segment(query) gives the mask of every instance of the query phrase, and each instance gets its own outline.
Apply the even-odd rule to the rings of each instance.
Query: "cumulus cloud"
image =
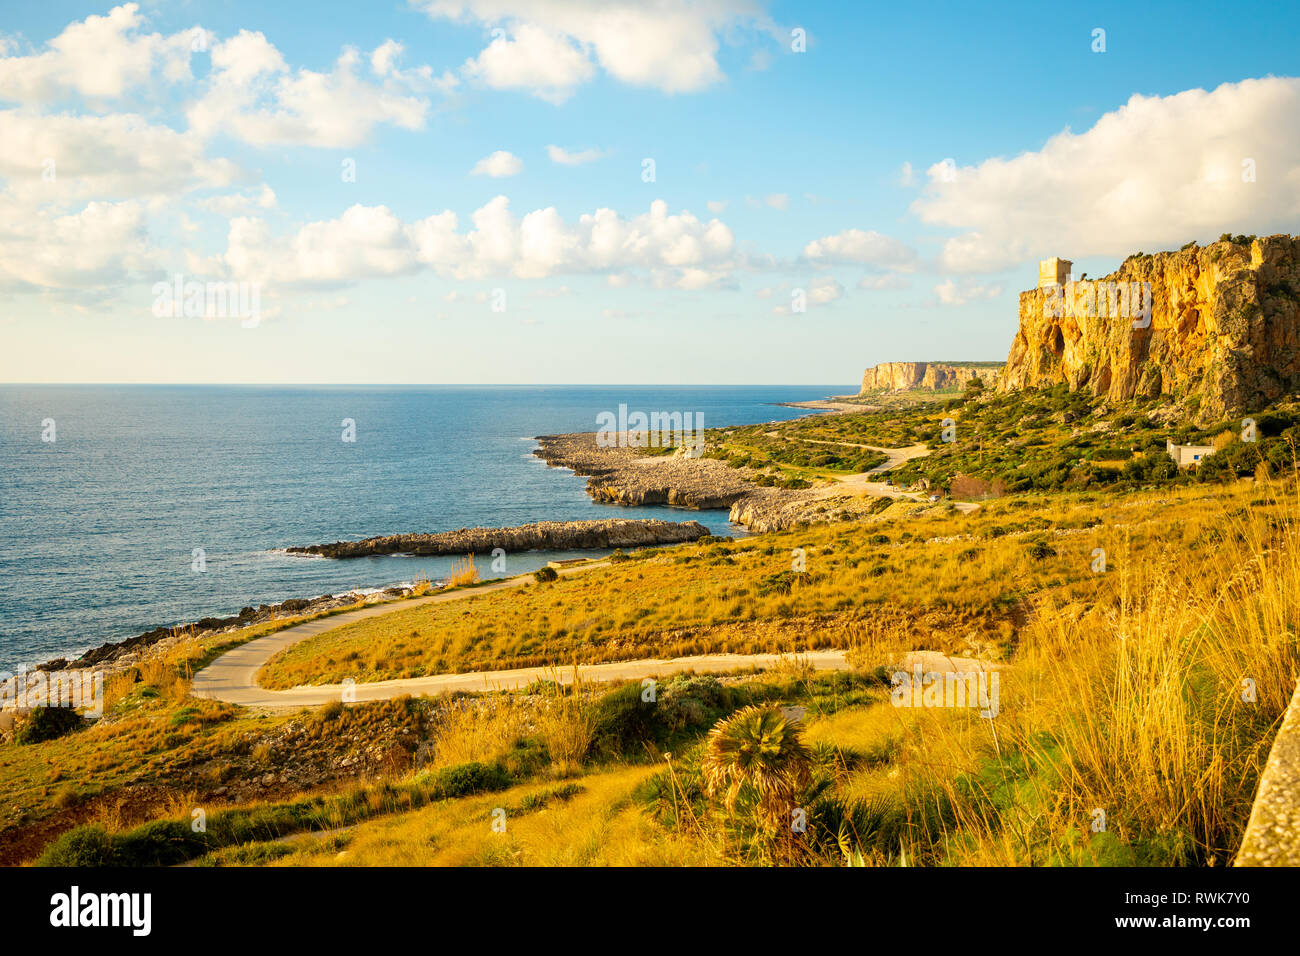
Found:
[[[585,0],[428,0],[422,5],[431,17],[474,23],[495,28],[493,41],[479,56],[466,63],[465,74],[497,88],[524,88],[547,99],[561,100],[594,75],[596,65],[621,82],[676,93],[698,91],[724,79],[717,59],[720,35],[733,41],[744,31],[775,37],[776,29],[755,0],[662,0],[650,5],[638,0],[607,0],[596,5]]]
[[[946,306],[959,306],[975,301],[995,298],[1002,294],[1002,287],[998,285],[980,285],[969,283],[965,283],[959,286],[953,279],[949,278],[933,288],[938,304]]]
[[[150,81],[156,72],[172,82],[190,78],[190,48],[201,29],[195,28],[169,36],[140,33],[144,20],[136,3],[115,7],[105,16],[90,16],[82,21],[72,22],[40,52],[0,56],[0,100],[31,104],[47,104],[74,95],[96,100],[117,99]],[[10,54],[19,44],[0,36],[0,53]]]
[[[594,148],[575,152],[571,152],[561,147],[554,145],[547,145],[547,152],[552,162],[562,165],[576,166],[588,163],[602,158],[604,154],[601,150]]]
[[[1126,254],[1139,249],[1175,248],[1190,239],[1212,239],[1222,232],[1261,233],[1291,230],[1300,211],[1300,78],[1271,77],[1224,84],[1211,91],[1195,89],[1168,96],[1133,95],[1123,107],[1103,115],[1092,128],[1079,135],[1067,129],[1049,139],[1042,149],[1009,159],[991,158],[974,167],[931,166],[927,191],[911,207],[923,222],[967,230],[945,242],[939,264],[951,272],[993,272],[1050,255],[1073,257]]]
[[[516,175],[523,170],[523,161],[508,151],[498,150],[478,161],[471,170],[471,175],[484,175],[494,178],[501,178]]]
[[[274,191],[264,183],[258,192],[231,193],[210,197],[199,201],[197,205],[206,210],[228,218],[238,215],[254,213],[259,209],[268,209],[275,208],[277,201]]]
[[[101,199],[169,195],[200,188],[224,187],[247,179],[251,176],[230,160],[205,158],[201,141],[163,126],[154,125],[135,114],[89,115],[37,115],[21,110],[0,110],[0,172],[16,195],[63,202],[91,197]]]
[[[855,228],[809,242],[803,250],[803,257],[809,261],[828,264],[860,264],[903,269],[911,267],[917,258],[915,250],[898,240],[875,231],[865,231]]]
[[[585,55],[566,38],[534,25],[525,23],[516,26],[513,37],[509,37],[502,31],[478,57],[467,60],[461,71],[469,79],[494,89],[517,89],[528,90],[541,99],[558,104],[568,99],[576,87],[591,78],[595,69]]]
[[[683,288],[699,288],[727,277],[735,240],[728,226],[715,219],[705,222],[690,213],[669,214],[665,202],[656,200],[648,212],[629,219],[606,207],[567,223],[553,207],[535,210],[519,218],[511,212],[506,196],[498,196],[471,214],[472,227],[462,230],[456,214],[447,211],[406,223],[385,206],[353,206],[336,219],[308,224],[291,236],[275,237],[262,219],[247,217],[232,220],[225,260],[238,277],[285,283],[326,284],[350,282],[365,278],[408,274],[427,269],[449,278],[469,280],[498,276],[538,279],[563,274],[598,273],[621,274],[629,270],[649,271],[658,282]]]
[[[365,142],[378,125],[390,125],[409,130],[423,129],[429,106],[428,93],[446,89],[454,82],[448,77],[435,77],[428,65],[404,71],[397,66],[402,48],[390,40],[373,51],[368,63],[373,79],[364,75],[363,57],[357,50],[346,47],[328,74],[305,69],[291,71],[277,48],[262,34],[243,30],[213,47],[211,55],[212,68],[205,93],[190,106],[186,113],[191,128],[204,137],[228,132],[255,146],[290,145],[334,148],[354,146]]]
[[[808,285],[808,300],[811,305],[825,305],[837,300],[843,296],[844,288],[833,276],[823,276],[815,279]]]
[[[150,249],[145,228],[145,207],[136,199],[117,203],[90,202],[78,211],[62,214],[47,207],[21,204],[10,196],[0,197],[0,288],[18,291],[72,289],[88,294],[99,288],[120,285],[127,276],[155,266],[155,253]]]

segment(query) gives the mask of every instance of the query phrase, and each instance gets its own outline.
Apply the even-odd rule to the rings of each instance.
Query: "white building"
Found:
[[[1202,459],[1215,453],[1214,446],[1198,445],[1176,445],[1171,441],[1167,441],[1167,451],[1179,468],[1188,467],[1199,465]]]

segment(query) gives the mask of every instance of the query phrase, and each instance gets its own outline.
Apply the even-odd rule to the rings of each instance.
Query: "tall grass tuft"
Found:
[[[480,576],[472,554],[468,554],[462,559],[458,559],[453,564],[448,581],[448,587],[457,587],[475,584],[479,582]]]

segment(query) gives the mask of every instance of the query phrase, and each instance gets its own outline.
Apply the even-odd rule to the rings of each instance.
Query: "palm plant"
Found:
[[[774,836],[789,827],[792,812],[798,804],[798,798],[811,779],[811,754],[796,725],[785,717],[779,707],[751,705],[720,721],[708,735],[702,766],[707,793],[712,797],[722,794],[727,811],[734,813],[739,803],[752,807],[759,825]]]

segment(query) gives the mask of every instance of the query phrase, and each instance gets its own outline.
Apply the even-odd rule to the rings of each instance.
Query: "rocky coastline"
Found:
[[[629,506],[660,505],[692,509],[729,509],[729,520],[755,533],[778,531],[804,523],[863,519],[879,512],[881,498],[831,486],[808,489],[789,489],[760,486],[751,481],[761,473],[746,467],[734,468],[717,459],[680,455],[647,455],[634,448],[597,446],[595,432],[538,436],[539,447],[533,453],[552,466],[566,468],[588,477],[587,490],[594,500]]]
[[[449,532],[401,534],[368,538],[364,540],[288,548],[290,554],[308,554],[340,559],[386,554],[443,555],[488,554],[499,548],[511,553],[534,550],[558,551],[651,546],[695,541],[707,535],[708,529],[696,521],[674,522],[652,519],[605,519],[592,521],[542,522],[514,527],[461,529]]]
[[[646,455],[633,448],[598,446],[595,432],[537,436],[539,446],[533,453],[551,466],[568,468],[579,476],[589,476],[587,492],[597,501],[628,506],[661,505],[696,510],[724,509],[753,491],[755,486],[744,480],[747,474],[757,474],[747,469],[735,469],[718,460],[680,455]]]

